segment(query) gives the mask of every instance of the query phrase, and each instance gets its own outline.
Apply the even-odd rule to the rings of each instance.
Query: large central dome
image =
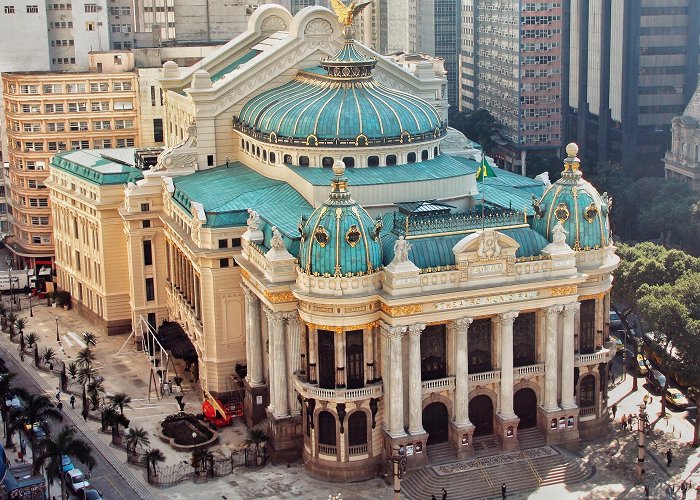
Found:
[[[254,97],[244,105],[237,123],[241,130],[271,142],[303,142],[309,146],[324,145],[347,145],[364,146],[374,144],[403,143],[437,138],[445,133],[445,126],[438,112],[427,102],[415,96],[386,87],[373,79],[372,72],[377,60],[366,58],[355,49],[352,38],[347,37],[343,47],[335,56],[321,61],[321,67],[300,71],[293,80],[282,86],[269,90]]]

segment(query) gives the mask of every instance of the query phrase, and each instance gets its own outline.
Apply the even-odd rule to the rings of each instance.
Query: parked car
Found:
[[[664,388],[666,384],[666,377],[662,373],[655,369],[651,369],[647,375],[647,379],[652,386],[656,388],[659,393],[662,393]]]
[[[46,433],[43,425],[39,423],[35,423],[33,426],[29,423],[25,423],[24,426],[25,430],[29,435],[33,435],[35,442],[39,442],[46,437]]]
[[[73,494],[77,494],[77,490],[86,489],[90,487],[89,482],[85,478],[81,470],[76,468],[65,472],[65,483],[68,488]]]
[[[623,352],[624,348],[624,344],[622,340],[614,335],[610,335],[610,341],[614,342],[615,344],[616,353]]]
[[[10,395],[6,401],[6,407],[11,410],[19,411],[19,410],[23,409],[23,405],[21,400],[15,395]]]
[[[621,320],[618,314],[614,310],[610,310],[609,312],[610,328],[611,331],[623,329],[623,325]]]
[[[668,388],[665,397],[666,401],[674,408],[680,410],[687,408],[688,404],[688,400],[681,392],[681,391],[675,388]]]
[[[70,458],[71,457],[65,456],[67,455],[62,455],[62,461],[61,466],[64,473],[74,469],[75,467]]]
[[[636,358],[637,366],[637,370],[639,374],[644,376],[648,374],[648,373],[652,368],[651,362],[642,354],[638,354]]]
[[[80,488],[76,493],[77,498],[83,500],[103,500],[103,497],[100,492],[96,489],[92,487],[85,488]]]

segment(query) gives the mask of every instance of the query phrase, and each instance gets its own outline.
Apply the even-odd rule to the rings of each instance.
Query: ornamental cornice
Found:
[[[371,329],[377,326],[381,322],[377,321],[373,321],[371,322],[354,325],[342,326],[332,325],[328,325],[306,322],[305,324],[309,326],[310,329],[332,331],[332,332],[341,334],[347,331]]]
[[[380,326],[381,332],[384,337],[394,340],[399,339],[403,336],[407,329],[407,325],[391,325],[381,321]]]
[[[266,299],[270,302],[276,304],[286,302],[291,302],[297,299],[291,291],[283,292],[271,292],[267,290],[264,290],[263,293]]]
[[[408,316],[416,314],[419,314],[423,312],[423,304],[412,304],[397,306],[390,306],[382,302],[380,305],[381,311],[392,317],[403,316]]]
[[[550,296],[554,297],[557,296],[572,295],[577,293],[578,289],[577,285],[568,285],[566,286],[554,287],[550,289]]]

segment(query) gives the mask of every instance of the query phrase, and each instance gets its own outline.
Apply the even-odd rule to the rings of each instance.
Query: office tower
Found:
[[[570,34],[568,98],[565,102],[565,117],[569,138],[579,141],[589,161],[608,161],[621,163],[625,169],[637,174],[660,173],[662,157],[670,145],[670,127],[673,117],[681,115],[696,87],[698,67],[698,39],[700,2],[692,0],[572,0],[569,20]]]
[[[502,125],[501,134],[504,139],[491,154],[499,165],[511,170],[526,171],[526,156],[528,151],[557,149],[562,145],[561,112],[562,61],[561,55],[562,33],[562,2],[523,2],[519,0],[507,0],[496,3],[479,0],[464,0],[462,6],[463,26],[461,43],[460,110],[487,109]]]

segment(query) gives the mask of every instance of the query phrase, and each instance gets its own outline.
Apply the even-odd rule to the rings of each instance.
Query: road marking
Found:
[[[73,347],[74,345],[70,340],[68,336],[69,335],[63,335],[63,339],[64,341],[69,347]]]
[[[79,345],[84,349],[86,348],[86,345],[80,337],[76,332],[68,332],[68,335]]]

